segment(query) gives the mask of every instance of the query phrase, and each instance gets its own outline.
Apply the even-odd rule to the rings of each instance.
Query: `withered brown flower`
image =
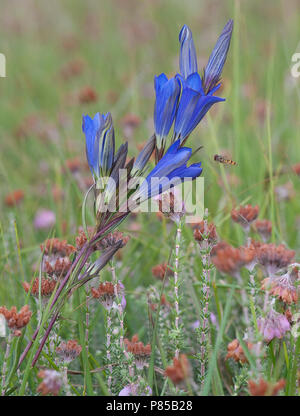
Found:
[[[170,378],[171,381],[176,385],[181,385],[191,377],[192,373],[191,367],[189,362],[185,354],[181,354],[180,353],[179,358],[174,357],[173,360],[173,364],[172,366],[168,366],[165,370],[165,375]]]
[[[277,395],[279,391],[283,389],[286,383],[284,379],[279,380],[277,383],[274,383],[268,382],[261,378],[258,382],[252,381],[254,380],[249,380],[248,384],[249,392],[251,396],[275,396]]]
[[[136,367],[139,369],[143,369],[147,362],[151,354],[151,345],[149,344],[145,345],[141,342],[138,339],[138,335],[134,335],[131,340],[131,341],[126,338],[123,343],[126,345],[126,350],[134,355]]]
[[[12,330],[12,334],[15,336],[20,336],[21,334],[21,329],[27,325],[32,315],[32,313],[29,309],[28,305],[26,305],[21,308],[19,312],[17,312],[17,308],[14,306],[9,310],[4,306],[0,307],[0,314],[1,314],[5,317],[8,327]]]
[[[247,232],[250,230],[250,226],[253,221],[255,221],[258,216],[259,212],[259,208],[258,205],[254,206],[253,206],[249,204],[245,206],[241,206],[237,209],[232,209],[231,213],[231,217],[233,221],[240,224]]]

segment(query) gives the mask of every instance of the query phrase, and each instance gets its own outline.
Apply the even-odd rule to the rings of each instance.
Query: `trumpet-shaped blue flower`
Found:
[[[86,138],[86,154],[89,166],[94,176],[95,177],[105,176],[109,174],[114,163],[115,143],[114,130],[111,115],[110,113],[104,114],[96,113],[93,119],[87,115],[83,116],[82,129]]]
[[[191,29],[186,25],[184,25],[181,30],[179,35],[179,39],[181,47],[179,65],[180,63],[180,72],[182,76],[186,79],[190,74],[197,73],[198,69],[197,64],[197,58],[194,44]]]
[[[219,83],[221,75],[226,59],[230,44],[232,34],[233,26],[233,21],[231,18],[226,24],[221,34],[218,39],[214,48],[210,56],[207,64],[204,70],[203,84],[203,88],[205,92],[209,92]]]
[[[229,20],[225,26],[211,54],[204,72],[203,80],[197,72],[197,59],[191,31],[185,24],[180,32],[179,39],[181,44],[180,59],[180,69],[181,75],[177,75],[177,79],[180,80],[182,87],[181,97],[175,119],[174,132],[174,140],[180,138],[181,142],[185,140],[188,136],[196,127],[214,103],[224,101],[224,99],[212,96],[220,86],[219,82],[221,74],[227,55],[230,43],[233,26],[233,21]]]
[[[175,140],[179,138],[181,142],[184,141],[195,128],[206,114],[213,104],[217,102],[225,101],[225,99],[218,97],[212,95],[219,86],[218,86],[206,95],[203,90],[200,76],[196,73],[192,74],[185,81],[180,75],[176,76],[180,79],[182,86],[182,92],[175,120],[174,133]]]
[[[192,154],[192,148],[180,147],[180,140],[178,140],[172,144],[167,151],[154,168],[148,175],[142,184],[134,197],[136,200],[139,196],[141,198],[141,202],[147,199],[155,196],[170,188],[171,185],[174,186],[185,180],[192,180],[199,176],[202,172],[201,163],[197,163],[187,166],[187,163]]]
[[[157,147],[160,149],[169,133],[175,117],[178,101],[180,93],[180,85],[177,79],[175,78],[168,79],[164,73],[155,78],[154,83],[156,95],[156,98],[154,110],[154,120],[156,139]]]

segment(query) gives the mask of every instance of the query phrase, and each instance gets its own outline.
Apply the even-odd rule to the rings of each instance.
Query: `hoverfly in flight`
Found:
[[[228,159],[220,155],[216,154],[214,156],[214,160],[220,163],[227,165],[237,165],[237,162],[234,161],[230,159]]]

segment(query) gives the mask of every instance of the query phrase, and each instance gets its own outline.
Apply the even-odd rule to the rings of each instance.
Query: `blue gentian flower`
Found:
[[[181,47],[180,54],[180,72],[182,76],[186,79],[190,75],[198,72],[197,62],[197,58],[194,44],[191,29],[186,25],[184,25],[181,30],[179,35],[179,39]]]
[[[155,78],[154,83],[156,95],[156,98],[154,110],[154,123],[155,127],[156,141],[158,149],[162,147],[169,132],[173,123],[177,107],[179,95],[180,95],[180,85],[177,79],[175,78],[168,79],[164,73]]]
[[[86,138],[86,154],[89,166],[94,177],[98,178],[101,176],[107,176],[110,172],[114,162],[115,144],[114,130],[111,115],[110,113],[104,114],[96,113],[93,119],[87,115],[83,116],[82,129]]]
[[[233,21],[231,18],[226,24],[221,34],[218,39],[214,48],[210,56],[207,64],[204,70],[203,85],[204,91],[209,92],[219,83],[221,75],[226,59],[230,44],[232,34],[233,26]]]
[[[211,107],[211,106],[217,102],[225,101],[225,99],[213,96],[220,86],[220,77],[226,58],[230,43],[233,26],[233,21],[229,20],[225,26],[214,48],[204,72],[203,80],[197,72],[197,59],[191,31],[185,24],[180,32],[179,39],[181,44],[180,59],[180,70],[181,74],[175,77],[180,81],[182,87],[180,100],[175,118],[174,133],[174,140],[180,138],[182,143],[196,127]]]
[[[187,163],[192,154],[192,148],[180,147],[180,140],[176,140],[169,148],[163,157],[159,160],[157,164],[144,180],[134,197],[134,199],[140,198],[140,203],[159,194],[170,188],[171,185],[175,186],[185,180],[192,180],[199,176],[202,172],[201,163],[197,163],[187,166]],[[152,181],[155,177],[156,181]]]
[[[211,107],[211,106],[217,102],[225,101],[225,99],[211,95],[220,87],[218,86],[206,95],[203,90],[201,78],[197,73],[192,74],[185,80],[179,75],[176,77],[180,80],[182,87],[182,92],[175,120],[174,131],[174,140],[179,138],[182,143],[196,127]]]

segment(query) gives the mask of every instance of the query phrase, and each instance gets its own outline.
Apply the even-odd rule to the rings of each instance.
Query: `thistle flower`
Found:
[[[131,341],[126,338],[124,341],[124,343],[126,346],[127,351],[133,354],[135,359],[135,362],[137,369],[142,370],[147,363],[148,360],[151,354],[151,345],[149,344],[145,345],[141,342],[138,341],[138,335],[134,335],[131,340]]]
[[[227,354],[225,358],[226,360],[230,358],[232,358],[234,361],[244,363],[248,362],[248,361],[245,355],[242,347],[237,339],[235,339],[229,343],[227,347]],[[253,346],[249,341],[247,344],[248,349],[251,349]]]
[[[282,390],[286,384],[284,379],[279,380],[277,383],[274,383],[268,382],[261,378],[258,383],[252,380],[249,380],[248,385],[249,391],[251,396],[276,396],[280,390]]]
[[[266,220],[256,220],[254,224],[254,227],[257,232],[258,232],[262,239],[265,243],[270,239],[272,231],[272,222],[268,220],[264,219]]]
[[[275,244],[263,244],[256,248],[256,255],[258,263],[263,266],[267,275],[272,276],[274,275],[282,269],[286,268],[292,261],[295,255],[295,251],[286,249],[287,248],[283,245],[276,246]]]
[[[12,334],[15,336],[20,336],[21,334],[21,329],[27,325],[32,315],[32,313],[29,309],[28,305],[26,305],[21,308],[19,312],[17,312],[17,308],[14,306],[9,310],[4,306],[0,307],[0,314],[1,314],[5,317],[8,327],[12,330]]]
[[[78,357],[80,353],[81,353],[82,349],[81,345],[78,344],[76,340],[70,340],[66,343],[67,342],[61,342],[59,346],[56,349],[56,353],[58,356],[61,362],[65,364],[68,364]]]
[[[43,396],[48,394],[52,394],[55,396],[57,396],[62,385],[62,377],[60,373],[54,370],[45,369],[47,370],[42,370],[38,373],[38,377],[43,379],[42,383],[38,386],[37,391],[41,393]]]
[[[265,341],[269,343],[273,338],[277,338],[281,339],[287,331],[289,331],[291,328],[286,316],[279,313],[272,309],[271,309],[266,317],[258,319],[257,324],[258,322],[258,327],[263,336]]]
[[[259,208],[258,205],[252,207],[249,203],[248,205],[239,207],[238,209],[232,209],[231,213],[231,217],[233,221],[239,224],[244,228],[245,232],[249,232],[251,223],[256,220],[257,217],[259,212]]]
[[[288,272],[283,275],[279,276],[275,276],[271,278],[267,278],[262,281],[262,290],[269,290],[270,294],[278,297],[279,299],[288,304],[297,303],[298,299],[297,287],[295,285],[295,281],[298,277],[298,269],[294,269],[290,272]]]
[[[185,354],[180,354],[178,359],[174,357],[173,360],[173,364],[172,366],[168,366],[165,370],[165,376],[166,376],[176,385],[180,386],[184,385],[186,381],[187,381],[191,378],[192,374],[192,372],[190,364]]]

